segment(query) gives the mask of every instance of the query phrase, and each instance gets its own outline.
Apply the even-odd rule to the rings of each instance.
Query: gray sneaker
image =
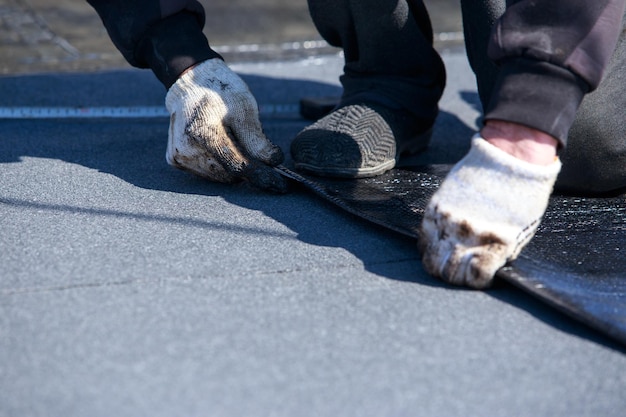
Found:
[[[296,169],[322,176],[354,178],[372,177],[383,173],[393,168],[402,153],[415,153],[425,148],[429,143],[432,131],[431,127],[418,122],[408,111],[391,109],[375,103],[356,103],[340,107],[300,132],[291,144],[291,153]]]

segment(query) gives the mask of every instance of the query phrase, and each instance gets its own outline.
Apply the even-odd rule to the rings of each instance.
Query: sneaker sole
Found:
[[[378,176],[394,168],[401,156],[407,154],[411,155],[419,152],[425,149],[428,145],[432,136],[433,128],[430,129],[408,141],[399,148],[394,159],[390,159],[372,167],[358,168],[334,167],[319,167],[311,164],[294,162],[295,168],[318,176],[345,178],[366,178]]]

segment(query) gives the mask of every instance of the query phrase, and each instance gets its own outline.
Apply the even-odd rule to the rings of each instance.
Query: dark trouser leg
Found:
[[[626,65],[626,33],[622,30],[616,51],[605,73],[604,79],[596,91],[586,96],[581,103],[567,139],[567,147],[562,153],[563,169],[557,182],[557,189],[583,193],[599,193],[626,187],[626,126],[625,120],[626,96],[626,84],[623,76]],[[505,8],[505,0],[462,0],[462,4],[468,57],[476,75],[483,108],[487,108],[498,72],[497,68],[489,59],[487,55],[488,40],[494,20],[502,14]]]
[[[433,122],[437,112],[437,105],[445,84],[445,71],[442,61],[432,46],[432,29],[423,1],[389,0],[309,0],[309,8],[314,22],[320,33],[330,44],[343,48],[345,56],[344,74],[341,78],[344,89],[343,102],[349,102],[357,96],[361,97],[375,94],[384,97],[380,100],[392,106],[399,106],[411,112],[420,120]]]
[[[492,27],[497,19],[505,12],[505,5],[504,0],[461,0],[464,32],[467,56],[470,64],[476,76],[478,90],[483,108],[486,108],[491,96],[494,81],[496,78],[498,70],[496,66],[487,56],[487,47]]]
[[[597,193],[626,188],[626,15],[623,28],[616,50],[602,82],[596,91],[586,96],[579,109],[574,123],[570,131],[568,146],[562,153],[563,168],[556,185],[565,190],[576,192]]]
[[[428,145],[445,83],[445,71],[442,60],[432,47],[432,30],[427,12],[421,0],[309,0],[309,7],[313,20],[322,36],[331,44],[343,48],[345,57],[344,75],[340,78],[344,89],[341,101],[333,111],[299,133],[290,145],[295,168],[319,175],[342,177],[368,177],[378,175],[394,167],[401,154],[418,152]]]

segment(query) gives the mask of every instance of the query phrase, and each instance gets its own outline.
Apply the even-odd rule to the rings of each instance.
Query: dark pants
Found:
[[[344,89],[344,101],[367,94],[381,96],[393,104],[408,109],[423,120],[434,119],[437,112],[437,103],[445,85],[445,71],[441,59],[432,47],[432,29],[423,1],[417,0],[308,0],[313,20],[321,34],[330,44],[343,48],[346,62],[344,74],[341,79]],[[575,192],[603,192],[626,187],[626,73],[626,32],[622,29],[616,52],[607,66],[606,61],[613,49],[611,42],[600,42],[605,48],[593,46],[586,51],[596,55],[585,61],[586,54],[568,54],[583,58],[566,60],[555,53],[551,56],[531,56],[529,62],[549,60],[558,65],[547,65],[564,75],[576,80],[584,88],[594,89],[605,66],[605,78],[595,92],[586,95],[579,107],[579,99],[567,100],[562,107],[573,107],[568,114],[551,115],[540,112],[540,117],[530,114],[518,121],[551,133],[548,127],[555,119],[561,119],[555,136],[568,145],[561,153],[564,166],[556,186]],[[509,0],[509,7],[518,4],[501,19],[506,9],[505,0],[461,0],[462,6],[467,55],[476,76],[480,97],[487,114],[503,115],[519,113],[504,99],[498,100],[503,86],[497,81],[503,70],[487,57],[515,53],[517,33],[506,39],[507,32],[518,23],[515,13],[531,13],[523,9],[524,1]],[[561,23],[581,31],[590,31],[597,16],[590,10],[586,21],[580,17],[586,15],[575,11],[572,16],[561,16]],[[505,32],[488,50],[493,26],[498,19]],[[567,47],[577,48],[585,42],[567,38],[558,40]],[[548,89],[552,86],[554,91],[547,95],[559,99],[558,82],[545,84]],[[534,36],[533,28],[523,28],[528,36]],[[549,0],[550,7],[558,7],[559,0]],[[570,7],[581,0],[560,0],[568,2]],[[547,106],[557,107],[548,97]],[[539,12],[534,19],[539,21],[544,18]],[[604,32],[615,32],[615,28],[605,28]],[[542,28],[544,33],[551,28],[547,25]],[[605,0],[616,4],[622,0]],[[578,72],[580,76],[573,77],[571,72]],[[567,19],[582,20],[570,23]]]
[[[344,76],[340,77],[344,90],[343,102],[347,102],[376,93],[374,99],[402,107],[410,111],[418,118],[432,124],[437,114],[437,104],[442,95],[445,84],[445,70],[442,60],[432,46],[432,27],[422,1],[409,5],[406,1],[362,0],[309,0],[309,8],[314,22],[319,32],[331,45],[343,48],[345,57]]]

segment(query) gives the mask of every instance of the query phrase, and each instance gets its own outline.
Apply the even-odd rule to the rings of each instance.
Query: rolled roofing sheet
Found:
[[[598,198],[589,198],[555,195],[551,199],[543,220],[535,236],[516,260],[498,271],[497,277],[513,284],[563,312],[626,344],[626,195]],[[429,166],[407,169],[395,169],[375,178],[355,179],[334,179],[299,174],[283,167],[278,167],[282,174],[297,181],[313,192],[343,209],[369,221],[406,235],[417,238],[424,207],[447,173],[449,166]]]

